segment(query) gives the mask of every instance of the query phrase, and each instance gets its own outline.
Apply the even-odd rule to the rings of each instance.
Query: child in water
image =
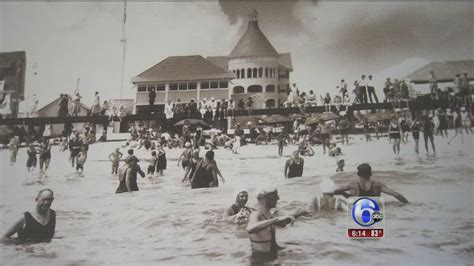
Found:
[[[84,165],[86,161],[87,157],[87,154],[85,150],[85,146],[81,147],[81,151],[78,153],[76,161],[76,171],[77,171],[82,173],[84,170]]]
[[[165,170],[167,165],[166,153],[164,149],[161,145],[158,145],[157,149],[158,153],[157,156],[157,160],[156,169],[160,176],[163,176],[163,170]]]
[[[149,176],[150,178],[155,173],[157,161],[157,156],[156,151],[152,151],[151,156],[151,160],[150,158],[149,163],[150,163],[147,169],[147,173]]]
[[[119,148],[115,148],[117,149],[108,156],[109,159],[112,163],[112,175],[116,175],[118,174],[119,162],[123,155],[119,150]]]

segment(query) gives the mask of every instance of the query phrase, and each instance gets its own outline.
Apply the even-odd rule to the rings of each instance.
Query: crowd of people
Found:
[[[239,153],[239,147],[246,144],[263,145],[276,144],[278,156],[283,156],[284,147],[291,144],[297,147],[283,165],[283,178],[290,179],[304,176],[305,157],[315,156],[314,147],[318,145],[322,147],[322,153],[335,158],[336,172],[343,171],[346,163],[341,146],[350,144],[349,135],[359,128],[363,130],[366,141],[373,141],[370,133],[374,132],[377,139],[386,136],[395,154],[399,156],[402,143],[407,143],[411,132],[415,146],[415,152],[419,153],[419,138],[422,131],[427,154],[431,145],[432,153],[436,152],[434,140],[435,135],[445,138],[450,145],[457,137],[463,142],[463,135],[472,133],[472,117],[470,113],[470,102],[464,96],[461,84],[458,91],[454,91],[454,100],[450,102],[454,108],[429,110],[416,114],[402,108],[395,109],[389,118],[369,120],[370,114],[356,113],[351,121],[342,110],[336,118],[311,120],[312,116],[299,115],[294,117],[292,124],[256,125],[249,123],[245,129],[239,123],[229,132],[216,131],[211,134],[206,132],[198,125],[186,120],[179,130],[165,131],[160,127],[148,127],[132,124],[129,130],[130,136],[121,148],[128,150],[125,156],[118,147],[108,155],[111,165],[111,174],[118,177],[117,193],[139,191],[137,178],[164,176],[168,167],[166,149],[182,149],[176,165],[183,169],[182,183],[187,183],[191,189],[215,188],[225,181],[215,157],[215,149],[227,149],[234,154]],[[404,196],[381,182],[371,180],[372,170],[370,165],[363,163],[357,167],[357,180],[337,186],[330,178],[325,178],[320,185],[322,195],[311,199],[310,209],[300,209],[290,215],[277,211],[277,203],[280,198],[276,188],[263,189],[256,195],[258,203],[255,209],[246,206],[249,196],[247,189],[238,191],[235,202],[224,213],[225,220],[247,225],[246,230],[249,236],[252,253],[252,263],[259,264],[274,260],[281,247],[276,242],[276,227],[283,227],[294,222],[299,217],[321,211],[335,211],[348,209],[346,198],[353,196],[379,197],[383,193],[393,196],[402,203],[409,203]],[[84,171],[91,145],[97,142],[96,135],[89,124],[80,130],[73,128],[70,134],[66,133],[58,140],[47,138],[27,144],[27,172],[34,172],[39,154],[40,173],[46,173],[50,167],[52,157],[51,145],[59,145],[62,152],[69,151],[69,161],[80,177],[84,177]],[[50,241],[55,234],[56,214],[51,208],[54,197],[53,190],[43,189],[37,193],[35,210],[24,214],[3,237],[3,242],[37,242]],[[203,119],[212,120],[225,118],[235,110],[247,110],[251,116],[253,106],[252,99],[245,103],[235,105],[225,100],[217,101],[211,97],[209,104],[205,98],[197,104],[193,102],[186,105],[168,103],[164,111],[167,118],[172,118],[175,113],[186,112],[191,116],[199,113]],[[371,76],[362,75],[360,81],[354,82],[354,101],[349,100],[346,82],[341,80],[339,95],[332,101],[329,93],[320,100],[327,106],[326,112],[331,112],[331,104],[379,102]],[[398,102],[410,98],[410,81],[386,80],[384,91],[386,102]],[[289,107],[299,106],[304,112],[304,106],[317,106],[316,96],[311,90],[307,96],[294,86],[285,104]],[[69,96],[61,95],[58,117],[80,116],[80,94],[76,92],[71,109]],[[8,145],[10,152],[10,164],[15,164],[21,141],[18,136],[13,134]],[[108,109],[108,104],[100,104],[99,92],[96,92],[90,115],[104,115]],[[454,129],[454,136],[448,136],[448,129]],[[153,104],[156,96],[150,95],[150,104]],[[142,163],[147,164],[146,172],[142,170]],[[437,92],[432,97],[442,97]],[[17,233],[18,238],[12,238]]]

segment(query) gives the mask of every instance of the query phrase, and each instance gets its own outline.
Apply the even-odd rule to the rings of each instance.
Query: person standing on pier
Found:
[[[390,102],[390,92],[392,85],[390,78],[389,76],[387,79],[386,77],[386,80],[384,84],[384,88],[383,90],[385,97],[385,102]]]
[[[361,82],[360,80],[359,84],[361,95],[361,100],[362,104],[364,104],[368,103],[367,96],[368,82],[365,78],[367,77],[365,75],[361,75]]]
[[[78,116],[81,110],[80,106],[80,102],[82,97],[79,92],[78,90],[75,90],[74,96],[74,100],[73,107],[72,116]]]
[[[94,96],[94,100],[92,105],[91,108],[91,112],[92,116],[96,116],[100,114],[101,110],[100,99],[99,93],[100,92],[96,91]]]
[[[67,117],[68,115],[68,100],[69,100],[67,95],[65,94],[60,94],[59,103],[58,117]]]
[[[372,75],[369,75],[368,78],[367,85],[368,83],[367,91],[368,89],[368,94],[370,102],[371,103],[373,103],[372,99],[372,95],[373,95],[376,103],[379,103],[378,98],[375,91],[374,83],[372,79]]]
[[[437,99],[437,97],[438,83],[437,78],[434,72],[435,71],[430,71],[429,74],[428,79],[430,90],[431,98],[433,99]]]
[[[156,96],[156,93],[154,89],[151,89],[149,92],[148,96],[149,98],[149,102],[150,114],[153,114]]]

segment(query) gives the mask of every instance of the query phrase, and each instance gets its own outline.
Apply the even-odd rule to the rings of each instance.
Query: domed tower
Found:
[[[291,66],[291,60],[289,54],[279,54],[265,36],[258,26],[258,14],[255,9],[249,16],[248,26],[245,32],[231,52],[228,58],[228,69],[235,74],[236,78],[232,80],[230,88],[230,93],[233,99],[237,102],[241,99],[247,101],[248,97],[252,97],[254,101],[254,108],[278,107],[286,98],[289,81],[289,72],[292,71]]]

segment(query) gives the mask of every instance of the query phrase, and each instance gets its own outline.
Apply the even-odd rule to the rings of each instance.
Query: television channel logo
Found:
[[[384,235],[384,207],[383,203],[379,197],[361,197],[357,198],[353,198],[351,203],[349,201],[348,216],[348,238],[382,238]]]

